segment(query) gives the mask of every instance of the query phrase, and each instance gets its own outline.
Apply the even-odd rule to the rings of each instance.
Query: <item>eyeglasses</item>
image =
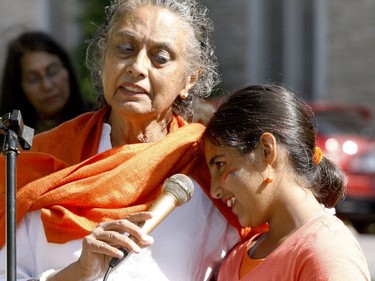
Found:
[[[46,79],[49,81],[54,81],[62,72],[65,69],[64,66],[59,63],[53,63],[47,67],[44,74],[42,74],[38,72],[33,72],[29,73],[23,78],[24,82],[30,85],[30,86],[34,86],[39,85],[43,83],[44,79]]]

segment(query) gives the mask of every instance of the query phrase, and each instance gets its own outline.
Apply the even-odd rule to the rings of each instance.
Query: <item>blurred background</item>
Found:
[[[308,100],[327,99],[360,103],[371,106],[375,111],[375,52],[375,2],[371,0],[208,0],[201,1],[209,7],[209,13],[215,24],[214,40],[222,74],[222,89],[230,91],[250,83],[260,83],[270,81],[282,82]],[[7,41],[23,31],[33,29],[41,29],[50,33],[69,50],[75,58],[82,76],[85,70],[84,63],[85,41],[103,19],[103,8],[108,4],[109,0],[0,0],[0,65],[2,65]]]
[[[201,0],[209,9],[209,14],[215,25],[213,37],[219,62],[222,82],[213,93],[212,103],[216,104],[219,99],[229,92],[249,84],[271,82],[279,82],[291,89],[310,104],[315,111],[315,118],[319,132],[318,141],[325,154],[336,162],[348,175],[348,193],[345,200],[339,204],[337,210],[340,217],[347,221],[357,234],[367,255],[373,276],[375,275],[375,158],[374,124],[375,98],[375,1],[370,0]],[[104,7],[110,2],[107,0],[0,0],[0,66],[3,66],[7,42],[26,30],[43,30],[49,33],[68,50],[73,58],[80,76],[81,85],[87,98],[92,98],[89,80],[84,61],[85,55],[86,41],[104,18]]]
[[[369,0],[201,0],[209,9],[209,13],[215,24],[214,40],[219,59],[223,82],[220,88],[230,91],[250,83],[258,83],[270,81],[282,82],[308,100],[327,99],[362,103],[370,106],[375,110],[374,80],[375,58],[374,52],[375,46],[375,1]],[[84,73],[84,57],[85,41],[103,19],[103,8],[108,4],[109,0],[0,0],[0,64],[3,65],[3,58],[7,41],[23,31],[33,29],[41,29],[50,33],[68,49],[76,59],[79,69]]]

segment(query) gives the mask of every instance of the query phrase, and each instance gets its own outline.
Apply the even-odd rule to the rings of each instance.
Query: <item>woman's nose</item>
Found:
[[[132,74],[135,77],[146,77],[148,69],[151,63],[146,51],[147,50],[140,50],[133,58],[131,62],[128,66],[128,73]]]
[[[215,199],[218,199],[222,198],[223,189],[222,188],[219,184],[215,183],[212,179],[211,181],[211,185],[210,192],[211,196]]]
[[[43,89],[47,89],[47,90],[51,88],[53,84],[52,80],[51,78],[47,76],[43,76],[42,78],[41,76],[41,85]]]

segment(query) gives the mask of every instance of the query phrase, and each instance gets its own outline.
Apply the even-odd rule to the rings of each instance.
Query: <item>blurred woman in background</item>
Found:
[[[15,109],[20,110],[25,124],[33,128],[38,133],[51,129],[61,123],[89,110],[89,106],[84,101],[76,75],[73,66],[67,53],[51,36],[43,32],[36,31],[24,33],[9,43],[3,75],[2,82],[0,106],[0,114],[11,112]]]

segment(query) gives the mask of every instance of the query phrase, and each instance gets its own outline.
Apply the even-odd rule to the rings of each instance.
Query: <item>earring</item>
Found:
[[[264,181],[267,185],[268,184],[272,183],[273,180],[270,176],[270,165],[267,166],[268,171],[268,175],[267,178],[264,179]]]
[[[188,96],[188,92],[183,92],[185,93],[181,93],[180,96],[181,99],[186,99]]]

